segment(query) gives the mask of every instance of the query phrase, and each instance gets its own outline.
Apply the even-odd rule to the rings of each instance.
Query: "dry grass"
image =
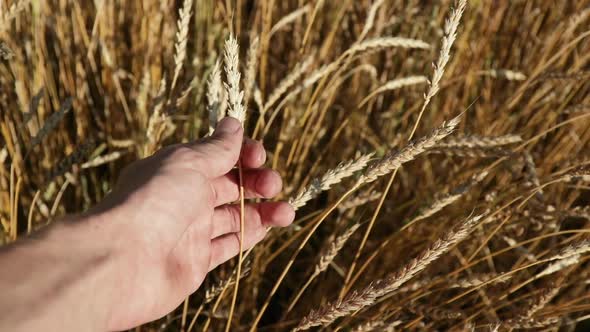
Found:
[[[588,252],[589,204],[590,84],[590,1],[468,1],[368,1],[216,1],[212,0],[96,2],[0,0],[0,243],[8,243],[62,214],[82,211],[100,200],[109,190],[123,166],[166,145],[204,137],[225,113],[246,122],[246,133],[264,141],[271,165],[283,175],[286,187],[280,198],[297,206],[297,222],[290,228],[271,231],[264,241],[244,256],[250,264],[238,273],[238,258],[218,268],[184,306],[157,321],[138,328],[142,331],[235,330],[286,331],[322,325],[326,331],[450,330],[501,331],[518,329],[581,330],[590,312]],[[479,223],[466,222],[453,232],[453,225],[472,214],[485,216]]]

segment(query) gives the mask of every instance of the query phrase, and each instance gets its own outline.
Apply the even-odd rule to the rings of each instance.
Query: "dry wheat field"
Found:
[[[135,331],[506,331],[583,331],[584,321],[590,318],[590,149],[590,1],[494,0],[421,1],[415,0],[1,0],[0,11],[0,244],[9,243],[65,214],[83,211],[106,195],[124,166],[167,145],[205,137],[219,118],[228,115],[245,117],[246,134],[264,142],[271,166],[280,171],[286,185],[279,199],[289,201],[297,210],[296,223],[285,229],[272,229],[261,244],[211,273],[201,288],[172,313]]]

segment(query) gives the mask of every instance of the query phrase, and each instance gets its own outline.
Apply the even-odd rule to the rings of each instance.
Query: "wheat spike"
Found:
[[[382,193],[373,191],[372,191],[354,197],[344,202],[338,206],[339,211],[342,212],[352,208],[360,206],[372,201],[376,200],[380,198]]]
[[[264,109],[267,110],[275,103],[276,103],[283,94],[291,87],[295,84],[295,83],[307,70],[310,67],[314,60],[314,56],[312,55],[305,59],[302,63],[298,64],[278,85],[272,92],[268,98],[264,106]]]
[[[207,83],[207,109],[209,120],[209,134],[210,136],[213,132],[218,122],[225,116],[224,111],[221,106],[223,94],[223,87],[221,75],[221,65],[219,61],[217,61],[213,68]]]
[[[247,57],[247,62],[245,78],[244,89],[244,103],[247,110],[252,95],[255,84],[256,79],[256,75],[258,63],[258,51],[260,43],[258,37],[254,37],[251,42]]]
[[[84,169],[96,167],[106,164],[119,159],[121,157],[127,152],[124,151],[115,151],[108,154],[101,156],[99,156],[81,165],[81,168]]]
[[[437,148],[446,149],[444,148],[450,149],[455,148],[462,149],[460,148],[472,149],[481,148],[479,149],[488,148],[493,148],[512,144],[522,142],[522,138],[518,135],[508,135],[493,137],[470,135],[472,136],[460,137],[451,137],[446,139],[439,144]]]
[[[365,23],[361,32],[357,40],[363,40],[374,25],[375,19],[377,12],[381,6],[385,1],[383,0],[376,0],[371,6],[368,11],[367,17]]]
[[[32,138],[29,149],[29,152],[39,144],[48,134],[54,130],[64,117],[72,108],[73,99],[70,97],[65,100],[60,107],[60,109],[49,117],[45,122],[43,126],[39,131],[36,136]]]
[[[369,39],[363,42],[356,44],[347,50],[344,55],[354,56],[360,53],[368,53],[378,51],[387,48],[391,48],[396,47],[412,49],[429,49],[430,45],[425,42],[421,40],[414,39],[401,37],[376,37],[378,38]]]
[[[488,76],[495,78],[500,78],[505,79],[511,81],[522,81],[527,79],[527,76],[520,72],[515,71],[507,69],[491,69],[489,70],[485,70],[478,73],[479,75]]]
[[[334,184],[340,183],[343,179],[351,176],[356,172],[364,169],[374,154],[370,153],[362,156],[355,160],[352,160],[346,163],[340,163],[337,167],[326,172],[322,177],[313,179],[309,185],[295,196],[288,201],[293,207],[296,210],[300,208],[323,191],[329,190]]]
[[[372,283],[363,289],[351,293],[341,300],[329,304],[317,310],[310,312],[300,323],[295,329],[295,331],[305,330],[315,326],[326,326],[339,318],[360,310],[371,305],[379,298],[398,289],[402,285],[424,269],[431,263],[445,253],[453,246],[466,238],[478,223],[482,216],[481,215],[470,218],[465,221],[455,230],[451,231],[438,240],[416,258],[412,260],[398,271]]]
[[[445,207],[455,202],[472,188],[476,184],[480,182],[486,175],[487,177],[487,172],[483,172],[473,176],[467,181],[448,193],[439,197],[432,203],[426,207],[420,210],[417,216],[413,218],[410,224],[415,222],[429,217],[443,209]]]
[[[175,69],[172,83],[169,91],[173,91],[176,85],[177,80],[182,69],[184,61],[186,57],[186,47],[188,39],[189,22],[192,15],[192,6],[193,0],[184,0],[183,5],[179,12],[179,18],[177,22],[177,28],[175,50],[174,61],[175,59]]]
[[[277,32],[296,20],[300,17],[304,15],[308,14],[311,9],[311,8],[310,4],[307,4],[299,8],[292,12],[282,17],[271,29],[269,33],[269,37],[273,35]]]
[[[318,262],[315,267],[314,275],[318,275],[325,271],[336,256],[344,246],[348,240],[361,225],[357,223],[352,226],[346,230],[343,234],[339,235],[334,241],[331,241],[329,246],[327,250],[323,251]]]
[[[229,109],[228,111],[228,115],[237,119],[243,124],[245,120],[246,116],[245,110],[243,104],[243,98],[244,92],[240,90],[240,83],[241,75],[239,69],[239,46],[237,41],[231,34],[230,37],[226,40],[224,58],[227,83],[224,83],[227,92]]]
[[[459,1],[455,8],[451,9],[450,17],[446,20],[444,30],[444,36],[442,40],[442,44],[437,62],[434,66],[434,71],[432,79],[430,82],[429,90],[424,97],[424,102],[418,116],[416,123],[413,128],[410,137],[412,137],[415,132],[425,110],[431,100],[438,92],[440,88],[439,84],[445,71],[445,68],[450,58],[450,50],[456,38],[457,29],[466,6],[466,0],[459,0]]]
[[[411,76],[392,80],[387,82],[383,85],[373,91],[360,102],[358,107],[362,107],[365,104],[371,99],[377,95],[385,92],[395,90],[407,86],[415,85],[425,83],[429,80],[424,76]]]
[[[370,183],[398,168],[405,163],[413,160],[416,156],[433,147],[441,140],[452,133],[458,124],[459,122],[459,116],[447,122],[444,122],[441,126],[432,131],[428,136],[419,139],[415,141],[411,142],[398,152],[390,152],[382,158],[368,167],[364,174],[358,179],[359,183]]]

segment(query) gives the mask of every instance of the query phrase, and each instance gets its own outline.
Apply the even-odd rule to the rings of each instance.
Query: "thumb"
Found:
[[[230,117],[226,117],[218,123],[213,134],[208,138],[203,141],[194,144],[193,149],[203,157],[201,167],[204,174],[210,178],[215,178],[226,174],[235,166],[239,158],[243,139],[243,127],[237,119]]]

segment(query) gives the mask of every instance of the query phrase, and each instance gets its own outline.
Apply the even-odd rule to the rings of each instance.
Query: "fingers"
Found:
[[[294,210],[288,203],[282,202],[264,202],[262,203],[245,205],[244,211],[245,223],[245,228],[250,230],[260,228],[265,229],[272,226],[281,227],[285,227],[292,223],[295,216]],[[240,208],[239,204],[233,204],[223,206],[215,209],[212,222],[211,238],[213,239],[226,234],[240,231]]]
[[[206,176],[210,178],[215,178],[227,173],[235,166],[240,155],[243,137],[243,129],[240,123],[236,119],[229,117],[224,117],[218,124],[213,134],[205,140],[190,144],[191,147],[200,157],[196,159],[198,169]]]
[[[266,152],[261,142],[249,138],[245,138],[242,149],[240,158],[242,163],[242,168],[258,168],[264,165],[266,158]]]
[[[286,203],[278,203],[268,202],[245,208],[246,217],[250,217],[250,220],[246,219],[244,233],[243,250],[247,250],[262,240],[266,234],[266,225],[286,226],[293,221],[295,214],[291,206]],[[226,234],[215,238],[211,241],[211,252],[209,270],[210,271],[238,254],[240,246],[239,239],[239,206],[229,205],[226,212],[219,212],[214,218],[213,225],[215,233],[223,233],[222,228],[236,232]],[[237,211],[237,218],[234,216]]]
[[[251,169],[242,171],[245,198],[271,198],[277,195],[282,190],[282,180],[280,176],[276,171],[269,169]],[[225,204],[237,201],[239,198],[239,185],[238,170],[234,170],[224,176],[211,181],[212,187],[215,192],[215,206],[219,206]]]

